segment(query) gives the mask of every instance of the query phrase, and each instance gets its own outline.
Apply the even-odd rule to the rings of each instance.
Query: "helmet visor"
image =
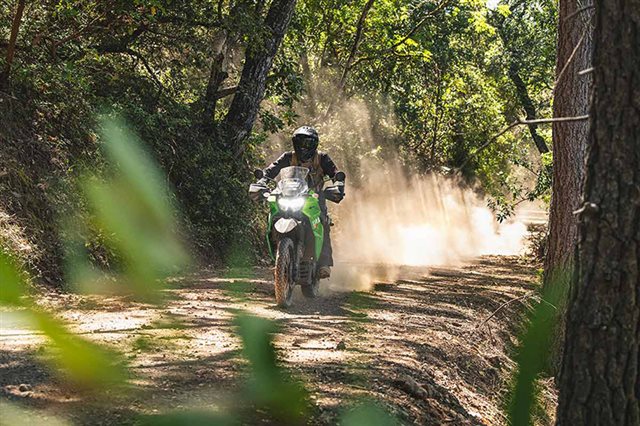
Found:
[[[304,135],[296,135],[293,139],[294,150],[296,154],[301,161],[308,161],[312,158],[316,151],[318,144],[318,139]]]
[[[295,148],[299,148],[305,150],[314,150],[317,146],[317,141],[315,138],[306,136],[298,135],[300,136],[295,136],[293,140]]]

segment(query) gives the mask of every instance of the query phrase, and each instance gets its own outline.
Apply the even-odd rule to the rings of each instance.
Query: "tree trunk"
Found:
[[[594,100],[592,108],[592,123],[589,135],[589,151],[584,196],[586,202],[580,216],[576,281],[572,291],[567,323],[558,412],[558,425],[640,425],[640,131],[640,3],[636,0],[597,0],[594,60]]]
[[[500,13],[495,13],[492,20],[497,29],[503,45],[509,54],[509,63],[508,76],[514,85],[517,97],[526,114],[526,121],[534,120],[538,118],[534,103],[530,96],[526,84],[522,79],[520,75],[522,66],[520,56],[513,48],[506,32],[504,24],[505,18]],[[536,147],[541,154],[549,152],[549,148],[543,138],[538,134],[538,125],[533,123],[528,125],[529,130]]]
[[[519,101],[526,113],[526,120],[533,120],[538,119],[534,103],[530,96],[526,85],[520,76],[520,65],[516,60],[512,59],[508,74],[516,89],[517,96]],[[537,130],[538,126],[535,124],[528,124],[528,127],[533,140],[539,152],[542,154],[549,152],[547,145],[543,138],[538,134]]]
[[[218,92],[222,83],[228,76],[227,69],[228,51],[229,47],[228,32],[223,29],[216,34],[214,41],[214,49],[209,79],[207,85],[205,95],[203,99],[202,124],[204,130],[206,134],[212,134],[214,127],[214,116],[218,98],[219,100]]]
[[[296,0],[273,0],[265,20],[265,25],[269,33],[261,43],[248,49],[242,74],[237,90],[223,124],[224,136],[227,145],[236,157],[240,155],[244,149],[243,143],[249,135],[258,113],[260,105],[264,95],[267,75],[271,67],[279,46],[285,34],[295,8]]]
[[[545,286],[552,285],[562,278],[566,269],[571,267],[577,239],[577,225],[576,218],[572,213],[580,205],[588,130],[588,122],[553,123],[553,181],[549,223],[549,236],[545,261]],[[591,67],[591,10],[578,11],[590,1],[560,0],[556,73],[556,85],[554,91],[554,117],[567,117],[584,115],[588,109],[590,93],[591,78],[587,75],[578,75],[580,71]],[[560,274],[553,273],[560,270]],[[561,285],[568,283],[557,283]]]
[[[7,87],[15,53],[15,48],[17,40],[17,36],[19,31],[25,6],[25,0],[19,0],[18,2],[11,29],[10,37],[7,49],[5,66],[4,69],[0,75],[0,88]]]

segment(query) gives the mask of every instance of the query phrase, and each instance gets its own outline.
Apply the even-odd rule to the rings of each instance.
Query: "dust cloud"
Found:
[[[516,220],[506,223],[498,224],[486,201],[473,190],[452,177],[435,174],[420,175],[410,168],[411,158],[400,152],[402,133],[394,118],[394,106],[386,100],[375,98],[365,99],[355,96],[345,99],[336,99],[338,91],[331,79],[325,76],[307,81],[308,91],[297,107],[298,125],[312,125],[318,129],[320,137],[320,149],[328,153],[347,174],[347,196],[339,206],[328,204],[335,225],[332,229],[335,266],[328,287],[332,290],[368,290],[376,282],[383,282],[413,275],[424,276],[430,267],[459,265],[478,256],[492,254],[513,255],[523,252],[527,230],[526,225]],[[284,132],[273,136],[265,149],[265,157],[275,159],[284,150],[291,150],[290,133]],[[333,114],[324,114],[330,104],[334,105]]]
[[[481,255],[514,255],[522,252],[527,229],[525,224],[515,221],[499,224],[483,199],[470,189],[466,189],[453,178],[435,175],[409,176],[397,165],[369,163],[361,166],[365,176],[359,188],[348,188],[347,196],[341,205],[333,209],[332,216],[336,225],[332,231],[336,263],[330,287],[335,290],[369,289],[375,281],[389,281],[395,279],[402,268],[431,267],[457,265]]]

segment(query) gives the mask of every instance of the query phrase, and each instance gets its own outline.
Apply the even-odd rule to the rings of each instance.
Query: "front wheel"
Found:
[[[278,243],[275,265],[275,295],[277,306],[285,308],[291,306],[294,285],[293,281],[294,261],[294,244],[291,239],[284,237]]]

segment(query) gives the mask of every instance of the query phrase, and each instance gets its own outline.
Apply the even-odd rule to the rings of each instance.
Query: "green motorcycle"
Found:
[[[324,226],[330,226],[328,218],[323,219],[319,201],[321,195],[310,189],[307,180],[309,168],[292,166],[281,169],[276,187],[271,191],[268,186],[260,184],[250,184],[249,193],[253,200],[267,200],[270,210],[267,231],[267,243],[270,255],[275,261],[275,296],[278,307],[287,307],[291,305],[294,286],[300,284],[304,297],[313,298],[319,294],[318,261],[322,250],[324,237]],[[322,196],[327,200],[338,203],[343,199],[345,174],[339,171],[333,179],[333,185],[322,190]],[[256,170],[254,174],[257,180],[264,177],[262,170]]]

